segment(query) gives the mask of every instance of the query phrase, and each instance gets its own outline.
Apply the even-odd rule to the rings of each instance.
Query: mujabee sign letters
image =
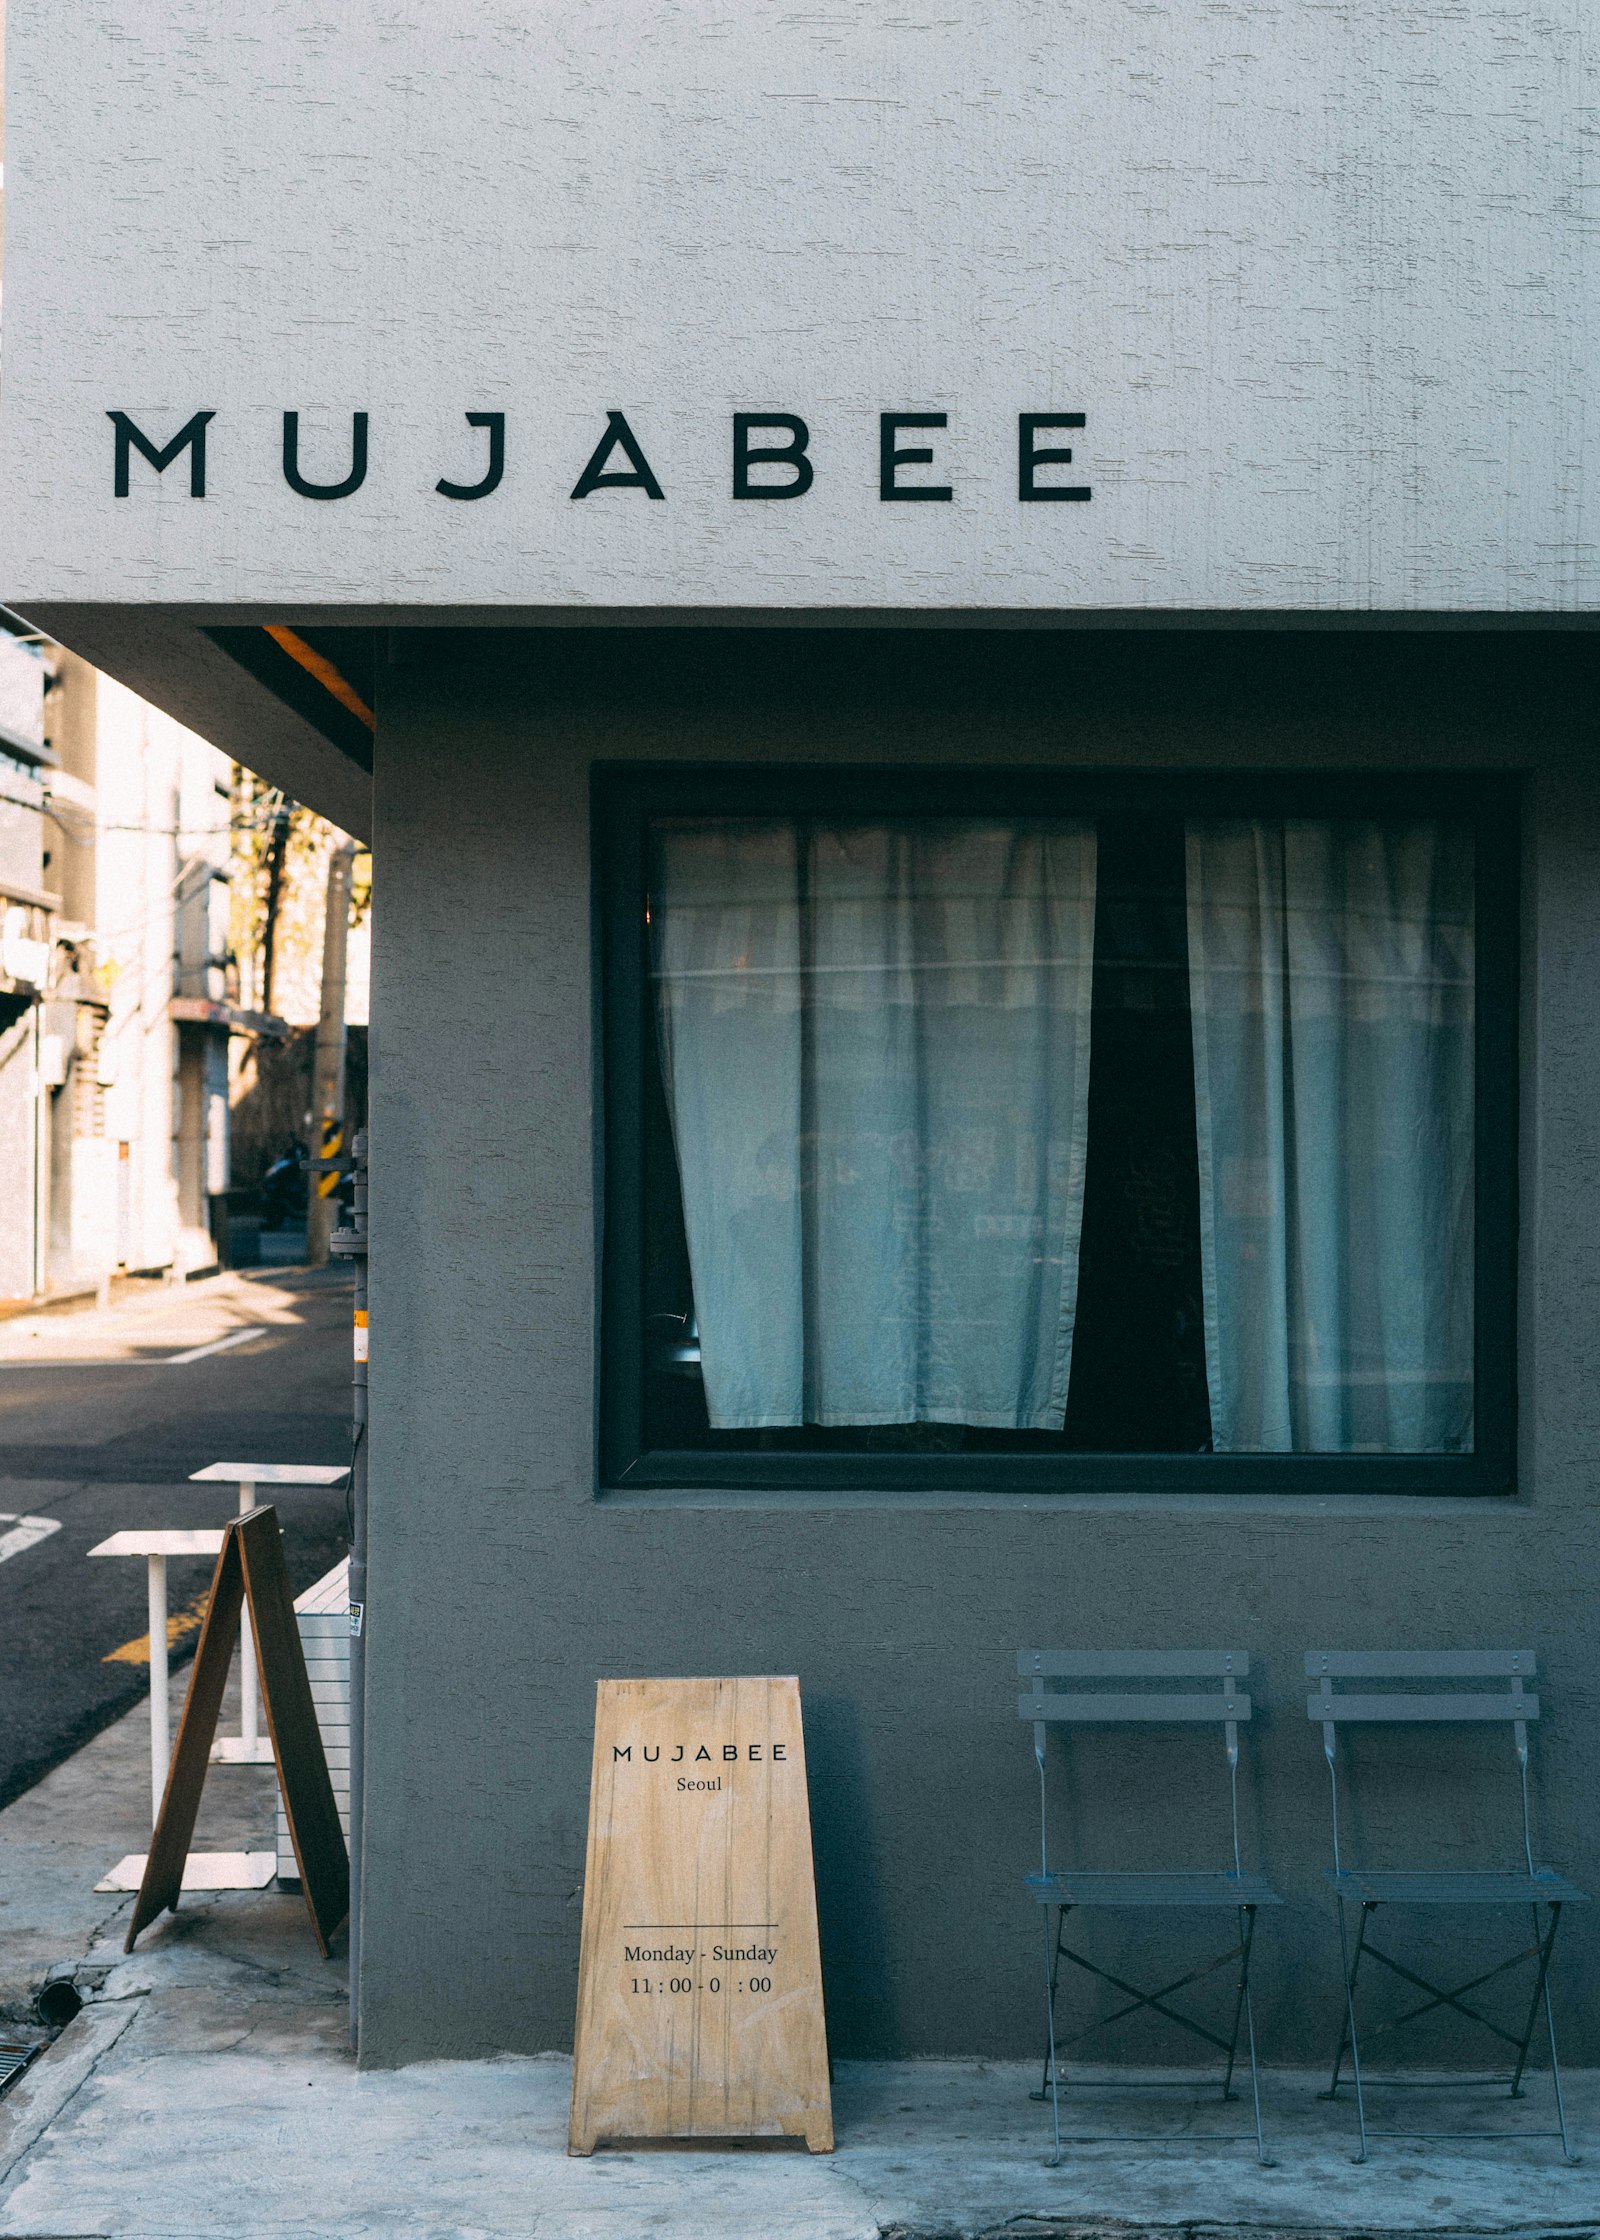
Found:
[[[731,416],[731,498],[736,501],[786,501],[804,498],[818,478],[810,427],[796,412],[748,412]],[[951,423],[947,411],[880,411],[877,416],[877,494],[882,502],[951,502],[955,490],[938,472],[937,438]],[[219,413],[200,409],[163,438],[122,409],[107,410],[113,431],[112,492],[119,499],[133,495],[135,456],[146,463],[148,481],[185,460],[191,498],[207,496],[208,442]],[[1054,433],[1085,428],[1084,412],[1021,412],[1015,430],[1018,503],[1086,502],[1092,486],[1065,478],[1074,450]],[[608,409],[603,430],[569,494],[576,501],[607,491],[632,491],[665,503],[666,491],[624,411]],[[370,414],[352,412],[348,450],[332,474],[312,475],[303,460],[299,412],[283,412],[281,466],[286,485],[302,498],[333,502],[353,496],[367,480]],[[465,503],[489,498],[501,486],[506,466],[507,416],[504,411],[465,412],[466,425],[487,437],[478,459],[481,471],[460,482],[443,476],[433,485],[436,495]],[[833,471],[852,471],[841,460]]]
[[[802,2136],[811,2152],[831,2152],[833,2138],[799,1686],[795,1678],[608,1680],[598,1683],[569,2150],[587,2156],[601,2140]]]

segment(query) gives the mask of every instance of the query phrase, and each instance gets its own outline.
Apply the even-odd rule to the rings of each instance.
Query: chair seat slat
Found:
[[[1109,1694],[1040,1691],[1018,1697],[1019,1717],[1031,1721],[1085,1723],[1172,1723],[1246,1721],[1251,1717],[1251,1699],[1247,1694],[1211,1692],[1190,1694]]]
[[[1338,1893],[1361,1902],[1426,1906],[1586,1903],[1586,1892],[1551,1870],[1537,1870],[1532,1874],[1486,1870],[1357,1870],[1340,1872],[1329,1871],[1326,1878]]]
[[[1314,1695],[1307,1698],[1307,1717],[1319,1723],[1378,1722],[1439,1723],[1537,1720],[1541,1712],[1538,1695],[1426,1693]]]
[[[1275,1906],[1283,1901],[1263,1876],[1201,1869],[1159,1871],[1075,1870],[1025,1877],[1026,1888],[1038,1903],[1088,1908],[1183,1906],[1225,1907],[1242,1905]]]

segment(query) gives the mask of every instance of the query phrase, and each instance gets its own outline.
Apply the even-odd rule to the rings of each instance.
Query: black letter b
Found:
[[[787,413],[736,413],[733,418],[733,499],[738,500],[762,499],[783,500],[802,497],[812,486],[815,472],[807,454],[809,431],[803,419]],[[783,465],[792,469],[792,479],[781,483],[752,483],[749,470],[753,464]],[[786,445],[752,446],[749,439],[751,428],[786,430],[792,440]]]

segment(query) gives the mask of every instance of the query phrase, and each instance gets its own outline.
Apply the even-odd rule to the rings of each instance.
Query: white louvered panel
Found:
[[[327,1760],[332,1788],[347,1842],[349,1833],[350,1698],[348,1607],[348,1566],[343,1561],[297,1599],[295,1609],[315,1710]],[[281,1879],[297,1880],[298,1870],[280,1797],[277,1815],[277,1870]]]

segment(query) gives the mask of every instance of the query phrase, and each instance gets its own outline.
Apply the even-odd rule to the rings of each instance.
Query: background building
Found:
[[[249,776],[215,746],[58,644],[10,632],[0,638],[0,682],[8,686],[0,822],[5,909],[0,1074],[2,1299],[15,1303],[90,1301],[121,1278],[183,1279],[216,1268],[253,1243],[254,1185],[286,1144],[309,1141],[310,1055],[318,1011],[328,857],[345,836]],[[272,1013],[262,967],[274,945],[285,1013]],[[365,934],[358,936],[353,1004],[363,1025]],[[280,835],[269,919],[265,873]],[[242,1157],[234,1149],[234,1108],[243,1114]]]
[[[54,970],[53,921],[59,898],[45,882],[46,831],[41,770],[48,760],[43,724],[45,669],[37,647],[8,633],[0,637],[0,942],[0,1298],[31,1295],[43,1282],[45,1148],[42,1139],[41,1085],[45,1064],[40,1006]]]

